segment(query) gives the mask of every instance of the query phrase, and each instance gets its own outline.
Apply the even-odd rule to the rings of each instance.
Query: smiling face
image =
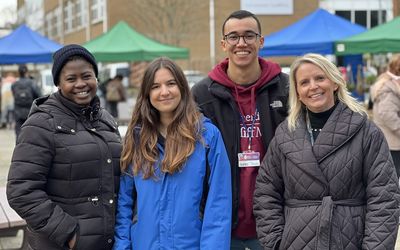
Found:
[[[296,85],[297,93],[300,101],[311,111],[315,113],[323,112],[333,107],[335,102],[334,93],[338,88],[338,85],[331,81],[326,75],[321,68],[311,63],[304,63],[300,65],[295,73]]]
[[[237,67],[248,67],[258,63],[258,54],[259,50],[263,45],[265,39],[261,36],[257,36],[255,42],[251,44],[247,44],[241,36],[239,39],[239,41],[236,45],[232,45],[227,42],[225,38],[221,41],[222,50],[227,53],[229,60],[230,65]],[[224,36],[233,34],[235,35],[242,36],[251,33],[259,34],[260,32],[258,28],[257,22],[254,18],[250,17],[240,19],[232,18],[226,21],[224,28]]]
[[[164,68],[159,68],[156,72],[154,76],[154,81],[151,87],[149,95],[151,105],[157,110],[158,110],[162,118],[169,117],[167,118],[172,118],[176,109],[181,101],[181,92],[179,88],[178,84],[176,80],[168,69]]]
[[[97,86],[97,81],[94,70],[92,65],[86,61],[82,59],[75,59],[66,63],[61,71],[60,76],[60,81],[58,86],[63,96],[68,99],[79,105],[84,106],[88,105],[96,94]]]

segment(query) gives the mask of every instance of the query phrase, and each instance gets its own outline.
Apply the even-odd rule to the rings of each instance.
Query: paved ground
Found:
[[[6,129],[0,129],[0,186],[5,186],[6,184],[8,171],[11,160],[11,158],[15,143],[15,135],[14,131],[8,128]]]
[[[14,130],[8,129],[0,129],[0,186],[5,186],[6,184],[9,167],[11,159],[12,153],[15,143],[15,137]],[[23,232],[19,231],[16,237],[4,237],[0,238],[0,249],[14,249],[18,248],[21,244]]]

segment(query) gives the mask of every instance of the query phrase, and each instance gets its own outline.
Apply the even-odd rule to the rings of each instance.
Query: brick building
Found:
[[[30,1],[18,0],[18,20],[39,31],[46,36],[63,44],[74,43],[82,44],[106,32],[120,20],[124,20],[137,31],[160,42],[182,47],[190,48],[190,59],[177,61],[185,69],[197,70],[207,73],[215,63],[224,58],[224,53],[220,50],[221,30],[222,23],[229,13],[244,6],[261,1],[241,0],[89,0],[42,0]],[[332,13],[340,14],[344,17],[354,22],[359,22],[368,26],[376,13],[382,14],[381,9],[385,11],[384,19],[390,19],[399,14],[399,0],[290,0],[270,1],[265,0],[261,3],[272,9],[276,8],[277,12],[270,14],[257,14],[262,24],[262,34],[266,35],[279,30],[293,23],[307,15],[319,7],[325,8]],[[293,57],[277,57],[270,59],[285,65],[291,64]],[[145,63],[139,62],[133,62],[131,68],[131,72],[140,72]],[[283,12],[277,8],[287,4]],[[376,10],[368,9],[364,6],[374,6]]]
[[[119,21],[123,20],[130,24],[137,31],[149,37],[165,43],[190,49],[190,59],[178,61],[184,69],[192,69],[206,72],[214,65],[211,65],[225,57],[219,47],[222,35],[221,30],[222,23],[229,13],[240,8],[241,0],[214,0],[214,49],[210,44],[210,1],[204,0],[172,0],[166,1],[152,0],[59,0],[43,0],[43,17],[35,21],[35,28],[48,37],[63,44],[74,43],[82,44],[100,35],[108,30]],[[259,15],[263,30],[262,33],[265,35],[278,30],[298,20],[318,8],[319,0],[297,0],[288,2],[293,2],[293,14],[287,15]],[[26,21],[30,15],[34,14],[29,5],[31,1],[18,0],[18,14],[20,23]],[[215,51],[215,58],[211,59],[210,50]],[[165,3],[167,5],[155,7],[161,3]],[[161,19],[163,23],[159,24]]]

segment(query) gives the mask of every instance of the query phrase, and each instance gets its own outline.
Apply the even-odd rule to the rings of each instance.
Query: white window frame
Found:
[[[79,29],[85,26],[86,24],[86,18],[85,20],[86,14],[85,1],[81,0],[77,0],[74,5],[75,9],[75,18],[74,16],[75,22],[75,28],[78,29]]]
[[[90,16],[91,22],[92,24],[103,21],[104,19],[104,0],[90,0],[91,3],[90,8]],[[95,12],[96,16],[94,14]]]
[[[74,5],[72,1],[70,0],[71,1],[67,1],[63,9],[63,16],[64,20],[63,21],[64,27],[64,31],[65,33],[69,33],[73,31],[73,18],[74,20],[73,9]]]
[[[62,11],[61,6],[58,6],[55,10],[54,16],[55,14],[55,19],[56,19],[54,23],[56,24],[56,32],[55,37],[60,37],[62,33],[63,24],[62,17]]]
[[[52,31],[53,25],[52,21],[54,13],[53,12],[53,11],[46,13],[46,32],[48,37],[50,38],[54,38]]]
[[[337,11],[349,11],[351,16],[351,20],[348,20],[352,22],[352,23],[356,23],[356,11],[366,11],[366,28],[368,29],[372,28],[371,25],[371,19],[372,11],[379,11],[386,12],[386,20],[382,20],[385,22],[387,22],[388,21],[387,12],[386,10],[370,9],[372,10],[358,10],[344,9],[336,10]]]

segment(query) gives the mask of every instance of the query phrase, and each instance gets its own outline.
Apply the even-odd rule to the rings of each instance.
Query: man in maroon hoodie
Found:
[[[222,33],[221,48],[227,53],[227,58],[221,62],[210,72],[207,77],[193,87],[192,91],[196,101],[204,115],[210,118],[221,131],[230,160],[232,176],[232,197],[233,203],[232,210],[232,234],[231,249],[263,249],[257,239],[256,226],[253,211],[253,195],[258,168],[277,127],[285,118],[287,114],[288,82],[288,76],[281,72],[281,68],[276,64],[258,57],[258,52],[265,40],[261,34],[261,26],[257,17],[249,11],[240,10],[232,13],[225,21],[222,27]]]

